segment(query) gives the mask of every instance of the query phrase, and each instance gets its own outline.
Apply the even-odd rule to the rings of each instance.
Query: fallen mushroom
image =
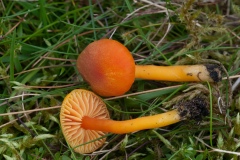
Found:
[[[105,97],[114,96],[118,96],[123,94],[129,90],[133,83],[135,78],[145,79],[152,80],[175,81],[179,82],[196,81],[202,81],[217,82],[221,80],[221,70],[219,66],[215,64],[195,65],[169,66],[140,65],[136,65],[132,56],[129,50],[123,45],[117,41],[109,39],[101,39],[90,44],[84,49],[78,57],[77,62],[77,66],[78,70],[82,76],[90,85],[93,91],[98,94]]]
[[[60,120],[62,131],[66,140],[71,147],[77,152],[82,154],[86,153],[90,153],[96,150],[102,146],[106,139],[104,136],[108,132],[119,134],[124,134],[146,129],[150,129],[167,126],[178,122],[182,120],[189,119],[194,119],[198,121],[204,116],[208,115],[208,110],[207,110],[205,101],[201,98],[195,98],[190,101],[183,102],[176,106],[176,109],[163,113],[151,116],[141,117],[135,119],[120,121],[111,120],[107,109],[105,104],[100,97],[93,93],[93,92],[81,89],[76,89],[69,93],[65,98],[63,102],[61,107]]]

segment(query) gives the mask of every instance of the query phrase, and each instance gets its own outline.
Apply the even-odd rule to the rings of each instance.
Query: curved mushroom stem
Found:
[[[104,119],[92,118],[88,116],[84,116],[82,119],[82,128],[88,130],[94,130],[98,131],[109,132],[119,134],[123,134],[137,131],[146,129],[150,129],[162,127],[170,125],[178,122],[184,119],[193,119],[197,121],[201,121],[202,117],[208,115],[207,104],[202,98],[196,97],[193,99],[188,101],[184,101],[178,104],[174,110],[159,114],[151,116],[142,117],[130,120],[120,121],[116,121],[109,119]]]
[[[83,117],[82,122],[82,127],[85,129],[92,130],[96,130],[100,131],[109,132],[117,134],[123,134],[133,132],[140,130],[157,128],[167,126],[178,122],[182,119],[181,118],[177,110],[177,109],[161,114],[150,116],[142,117],[130,120],[120,121],[116,121],[109,119],[103,119],[91,118],[87,116]]]
[[[222,79],[221,73],[221,69],[218,65],[214,64],[207,64],[205,65],[192,65],[172,66],[165,66],[145,65],[136,65],[135,68],[135,78],[145,79],[150,80],[155,80],[174,81],[178,82],[197,81],[201,81],[218,82]]]

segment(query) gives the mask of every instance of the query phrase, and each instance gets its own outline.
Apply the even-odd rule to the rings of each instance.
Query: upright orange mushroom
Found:
[[[215,64],[197,65],[168,66],[141,65],[136,65],[132,56],[129,50],[123,45],[117,41],[109,39],[101,39],[90,44],[82,51],[78,57],[77,62],[77,68],[80,73],[83,77],[90,85],[93,91],[98,94],[105,97],[112,96],[118,96],[123,94],[128,91],[133,83],[135,78],[145,79],[152,80],[175,81],[179,82],[194,81],[202,81],[217,82],[221,80],[221,70],[219,66]]]
[[[130,120],[120,121],[111,120],[105,104],[97,95],[90,91],[85,90],[81,89],[76,89],[67,95],[64,100],[61,107],[60,120],[62,131],[66,140],[71,147],[77,152],[82,154],[86,153],[90,153],[102,146],[106,139],[104,135],[108,132],[120,134],[128,133],[141,130],[162,127],[178,122],[187,118],[199,120],[204,116],[208,114],[205,101],[200,98],[196,98],[190,101],[183,102],[176,106],[176,109],[161,114],[150,116],[142,117]]]

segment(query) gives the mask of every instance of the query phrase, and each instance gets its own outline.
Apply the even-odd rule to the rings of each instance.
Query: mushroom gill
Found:
[[[81,127],[83,117],[86,116],[93,118],[106,119],[110,118],[105,104],[99,97],[94,95],[94,93],[81,90],[77,90],[77,92],[72,92],[63,100],[62,107],[60,115],[60,119],[62,126],[62,130],[65,138],[68,143],[76,152],[81,153],[89,153],[94,151],[98,148],[102,146],[106,139],[107,138],[102,138],[106,133],[99,131],[91,130],[87,130]]]

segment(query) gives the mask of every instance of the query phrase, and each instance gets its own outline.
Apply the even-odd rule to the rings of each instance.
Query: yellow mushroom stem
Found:
[[[212,64],[208,64],[206,65],[195,65],[165,66],[145,65],[136,65],[135,68],[135,78],[151,80],[176,81],[176,82],[193,81],[202,81],[217,82],[221,80],[221,70],[218,65]]]
[[[94,130],[106,132],[109,132],[117,134],[123,134],[137,131],[146,129],[150,129],[162,127],[170,125],[179,122],[181,119],[177,109],[170,111],[161,114],[150,116],[142,117],[130,120],[121,121],[117,121],[109,119],[103,119],[91,118],[87,116],[84,116],[82,120],[82,128],[89,130]]]

